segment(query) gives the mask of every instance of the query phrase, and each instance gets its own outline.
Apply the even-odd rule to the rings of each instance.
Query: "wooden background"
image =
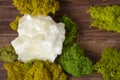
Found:
[[[120,48],[120,34],[114,32],[100,31],[96,28],[89,28],[89,23],[90,25],[91,20],[88,13],[87,12],[88,8],[93,5],[98,5],[102,6],[109,5],[117,4],[118,5],[120,4],[120,0],[109,0],[105,1],[99,0],[59,0],[61,4],[61,10],[59,14],[56,14],[56,16],[60,16],[58,15],[61,14],[65,13],[69,15],[79,26],[80,27],[79,31],[79,35],[78,40],[80,44],[85,50],[86,55],[89,56],[94,63],[100,59],[100,56],[103,49],[107,47],[113,47]],[[15,7],[13,6],[12,5],[12,0],[0,0],[0,47],[2,47],[7,44],[11,44],[10,43],[17,35],[17,33],[11,30],[9,26],[9,23],[19,14]],[[94,73],[91,75],[85,76],[80,78],[70,77],[69,80],[103,80],[102,76],[98,74]],[[4,63],[0,61],[0,80],[7,80],[7,73],[4,69],[3,64]]]

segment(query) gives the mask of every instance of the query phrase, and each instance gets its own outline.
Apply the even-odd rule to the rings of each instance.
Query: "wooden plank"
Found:
[[[6,7],[0,7],[0,21],[7,21],[12,19],[12,20],[16,18],[14,17],[18,15],[18,11],[13,7],[8,7],[10,6]]]
[[[96,37],[94,36],[99,37],[103,36],[104,38],[109,37],[107,38],[113,37],[117,38],[115,37],[119,38],[120,36],[120,34],[118,33],[117,33],[110,31],[109,32],[105,31],[100,31],[100,30],[96,28],[97,29],[92,28],[90,29],[82,30],[82,28],[79,32],[79,34],[82,34],[84,36],[91,36]]]
[[[76,1],[72,0],[60,0],[61,5],[67,5],[74,6],[79,5],[83,6],[90,5],[90,1],[88,0],[74,0]]]
[[[114,4],[119,5],[120,3],[120,1],[118,0],[113,0],[115,1],[111,0],[103,0],[105,1],[101,0],[60,0],[60,3],[63,5],[67,5],[74,6],[79,5],[83,6],[90,5],[88,6],[95,5],[103,6],[108,5],[113,5]]]
[[[104,49],[107,47],[115,47],[113,46],[117,44],[115,43],[110,43],[112,42],[108,43],[105,41],[79,41],[80,45],[84,48],[85,51],[93,51],[97,53],[100,52],[100,54],[103,50]]]
[[[11,31],[10,25],[9,27],[11,21],[0,21],[0,32],[3,31]]]
[[[120,0],[113,0],[115,1],[111,0],[103,0],[105,1],[101,0],[89,0],[91,1],[91,5],[103,6],[110,5],[119,5],[120,4]]]
[[[4,79],[5,78],[6,80],[7,76],[6,70],[2,69],[0,71],[0,80]]]
[[[78,78],[74,77],[70,77],[70,79],[68,80],[102,80],[104,79],[100,77],[103,77],[99,74],[94,73],[91,75],[89,75]]]
[[[14,37],[10,36],[11,37],[0,37],[0,44],[9,44],[14,38],[15,40],[15,35]]]
[[[7,80],[7,77],[3,78],[0,78],[0,80]]]
[[[70,14],[73,13],[80,13],[81,15],[81,13],[85,14],[87,10],[90,6],[80,6],[82,5],[74,6],[68,6],[64,5],[61,9],[63,12],[70,13]]]
[[[12,6],[12,0],[0,0],[0,7],[3,6]]]
[[[0,70],[5,68],[4,67],[4,65],[3,67],[4,62],[0,61]]]
[[[9,31],[0,31],[0,37],[12,37],[15,36],[13,37],[17,36],[17,32],[11,30]]]
[[[7,45],[11,43],[6,44],[8,43],[5,44],[0,44],[0,48],[2,48]]]

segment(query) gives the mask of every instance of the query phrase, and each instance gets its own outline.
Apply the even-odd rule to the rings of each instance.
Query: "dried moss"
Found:
[[[97,72],[102,74],[104,79],[105,80],[120,80],[120,51],[118,49],[114,48],[107,48],[103,51],[101,59],[94,65],[94,68]]]
[[[60,6],[58,1],[52,0],[13,0],[13,4],[16,8],[17,7],[18,10],[20,10],[20,13],[23,14],[28,14],[37,15],[42,14],[43,15],[47,15],[51,13],[55,14],[56,11],[60,9],[59,8]]]
[[[30,61],[26,63],[16,62],[10,63],[6,63],[4,64],[5,68],[8,72],[8,80],[67,80],[67,77],[64,72],[63,72],[61,67],[59,67],[61,66],[54,63],[48,62],[50,61],[46,61],[32,60],[34,61]]]
[[[51,80],[50,74],[51,75],[47,69],[46,70],[45,66],[42,61],[33,61],[32,63],[31,61],[31,66],[32,64],[31,68],[28,69],[28,71],[25,76],[24,80],[49,80],[50,79]],[[26,62],[26,64],[27,64],[27,63]],[[30,66],[30,63],[29,64]]]
[[[6,46],[0,49],[0,60],[2,60],[6,62],[12,62],[18,59],[16,58],[18,57],[13,47],[11,46],[13,45],[6,45]]]
[[[104,6],[106,7],[102,6],[94,6],[90,7],[88,11],[90,15],[93,20],[94,21],[92,21],[90,26],[92,27],[96,27],[100,29],[101,30],[114,31],[118,33],[120,33],[120,15],[119,17],[120,13],[120,6],[114,5],[112,6]]]
[[[24,68],[24,64],[18,61],[17,62],[7,63],[4,64],[4,66],[7,71],[8,75],[8,79],[6,80],[24,80],[24,75],[25,77],[24,73],[25,74],[24,70],[23,66]]]
[[[19,23],[20,16],[17,16],[15,20],[10,23],[10,25],[11,29],[16,31],[18,27],[18,21]]]

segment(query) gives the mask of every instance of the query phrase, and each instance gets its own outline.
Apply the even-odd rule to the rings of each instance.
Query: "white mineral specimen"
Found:
[[[48,60],[52,62],[54,62],[55,58],[62,53],[62,45],[65,39],[65,28],[63,23],[57,23],[54,21],[53,20],[50,16],[41,16],[43,15],[33,16],[25,14],[24,16],[20,18],[18,28],[18,37],[10,43],[13,45],[13,46],[15,50],[18,55],[18,60],[23,61],[21,62],[25,62],[29,60],[35,59],[44,60]]]

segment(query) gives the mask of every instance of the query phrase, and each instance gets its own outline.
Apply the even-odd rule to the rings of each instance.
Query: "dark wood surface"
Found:
[[[89,28],[89,25],[91,20],[88,13],[87,12],[88,8],[93,5],[98,5],[102,6],[109,5],[117,4],[118,5],[120,4],[120,0],[109,0],[105,1],[99,0],[59,0],[61,4],[61,9],[60,14],[66,13],[67,14],[78,24],[80,28],[79,30],[79,34],[78,41],[80,44],[85,50],[86,55],[90,57],[94,63],[100,59],[100,56],[103,49],[107,47],[113,47],[120,48],[120,34],[114,32],[100,31],[96,28]],[[6,44],[10,44],[10,43],[17,35],[17,33],[11,30],[9,26],[9,23],[19,14],[15,7],[13,6],[12,5],[12,0],[0,0],[0,47],[2,47],[6,45]],[[103,80],[102,76],[98,74],[94,73],[92,75],[84,76],[80,78],[70,77],[69,80]],[[3,63],[4,62],[0,61],[0,80],[7,80],[7,72],[4,70]],[[56,15],[60,16],[57,14],[56,14]]]

